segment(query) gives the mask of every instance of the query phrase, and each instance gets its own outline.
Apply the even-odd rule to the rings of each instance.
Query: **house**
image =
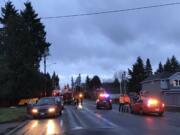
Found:
[[[172,73],[166,72],[162,72],[164,73],[158,73],[160,74],[153,75],[145,79],[141,84],[142,84],[142,88],[141,92],[145,92],[149,94],[149,95],[156,96],[162,98],[167,106],[176,106],[180,107],[180,72]]]

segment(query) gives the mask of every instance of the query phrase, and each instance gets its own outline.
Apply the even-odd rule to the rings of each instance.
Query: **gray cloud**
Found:
[[[46,27],[48,41],[52,43],[50,51],[51,55],[47,61],[50,66],[48,66],[48,71],[52,73],[55,70],[61,77],[61,83],[67,83],[72,75],[75,76],[81,73],[85,76],[87,74],[92,75],[97,74],[104,78],[112,77],[114,72],[121,70],[125,70],[133,64],[138,56],[142,56],[143,59],[150,58],[152,61],[153,67],[156,68],[159,61],[165,62],[166,58],[175,55],[180,58],[179,50],[180,36],[180,19],[178,16],[180,10],[179,6],[156,8],[144,10],[133,11],[102,15],[80,17],[49,20],[42,20]],[[93,12],[107,10],[121,9],[165,3],[165,0],[153,0],[149,1],[133,0],[115,0],[111,1],[99,0],[72,0],[71,2],[66,0],[53,0],[49,1],[39,0],[38,1],[32,0],[35,9],[41,17],[83,13]],[[22,8],[24,6],[17,0],[14,1],[14,3],[18,8]],[[57,65],[50,65],[56,61]],[[166,0],[166,2],[174,2],[171,0]]]

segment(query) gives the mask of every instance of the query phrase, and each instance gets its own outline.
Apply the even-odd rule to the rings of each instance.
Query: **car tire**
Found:
[[[60,110],[59,115],[60,117],[62,114],[62,110]]]
[[[134,113],[133,109],[130,110],[131,114],[135,114]]]
[[[162,117],[163,116],[163,112],[159,112],[161,113],[158,113],[158,116]]]
[[[109,110],[112,110],[112,105],[109,105]]]
[[[33,116],[33,120],[34,118],[36,121],[37,117],[38,116]]]
[[[142,108],[139,110],[139,114],[142,115],[144,114],[144,112]]]

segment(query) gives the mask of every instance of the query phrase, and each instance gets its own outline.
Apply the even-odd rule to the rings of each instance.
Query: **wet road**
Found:
[[[151,115],[145,116],[134,115],[127,113],[118,113],[118,105],[114,105],[112,110],[96,110],[94,102],[90,101],[86,101],[84,105],[83,109],[76,109],[72,106],[66,106],[65,111],[64,109],[63,115],[58,118],[54,119],[46,119],[34,120],[30,120],[28,124],[21,129],[16,132],[17,135],[47,135],[45,134],[53,135],[57,134],[61,135],[65,134],[66,135],[145,135],[180,135],[180,113],[174,113],[166,112],[163,117],[159,117]]]

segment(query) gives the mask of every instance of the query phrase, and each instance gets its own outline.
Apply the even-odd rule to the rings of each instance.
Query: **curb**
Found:
[[[165,111],[172,112],[180,112],[180,107],[170,106],[166,106],[165,109]]]
[[[17,131],[26,125],[29,121],[27,120],[23,122],[19,125],[13,129],[6,133],[4,134],[7,135],[12,135]]]

